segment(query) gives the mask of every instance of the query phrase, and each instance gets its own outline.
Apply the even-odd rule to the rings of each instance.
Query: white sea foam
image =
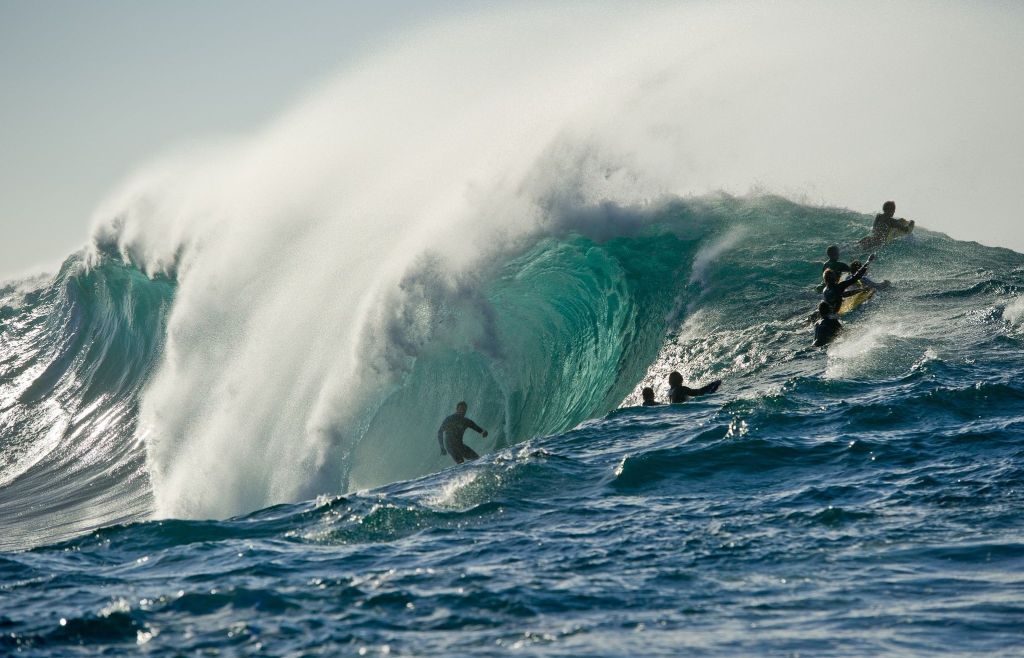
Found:
[[[1024,316],[1024,296],[1014,298],[1011,302],[1007,304],[1003,311],[1003,317],[1009,322],[1014,325],[1019,324]]]

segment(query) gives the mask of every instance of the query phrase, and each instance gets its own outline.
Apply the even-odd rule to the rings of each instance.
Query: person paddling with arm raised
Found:
[[[669,401],[672,403],[680,403],[688,401],[692,397],[700,396],[713,393],[717,391],[721,384],[721,380],[716,380],[701,388],[695,389],[683,385],[683,379],[681,373],[674,371],[669,376]]]
[[[437,433],[437,437],[442,455],[449,454],[457,464],[461,464],[465,461],[479,458],[478,454],[472,449],[463,443],[463,435],[467,429],[473,429],[484,437],[488,437],[488,432],[464,415],[469,410],[466,401],[461,401],[457,404],[455,413],[444,419]]]
[[[843,298],[847,293],[847,289],[851,286],[855,285],[867,273],[867,263],[849,278],[844,281],[839,282],[839,273],[833,270],[826,270],[823,274],[823,280],[825,287],[822,293],[823,301],[829,304],[833,311],[838,313],[842,304]],[[868,259],[868,264],[874,261],[875,255],[871,254]]]

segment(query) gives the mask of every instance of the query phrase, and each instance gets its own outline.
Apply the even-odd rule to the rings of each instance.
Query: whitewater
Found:
[[[55,273],[2,284],[0,301],[0,653],[26,656],[155,655],[1019,655],[1024,645],[1024,524],[1024,254],[963,239],[966,218],[998,245],[985,217],[1013,218],[1019,160],[989,157],[1022,102],[990,79],[1013,61],[1018,11],[999,6],[979,15],[951,6],[694,5],[485,11],[420,27],[339,73],[258,133],[205,141],[166,154],[132,175],[96,209],[90,240]],[[879,250],[870,276],[893,284],[846,318],[844,333],[827,349],[812,349],[809,316],[829,243],[853,260],[880,202],[891,196],[919,228]],[[457,467],[437,450],[436,426],[464,398],[489,436],[466,435],[482,459]],[[723,379],[719,393],[679,405],[637,407],[646,385],[663,401],[674,369],[692,386]],[[884,52],[862,48],[866,38],[896,45]],[[972,118],[970,140],[951,137]],[[981,111],[971,103],[980,89],[990,102]]]

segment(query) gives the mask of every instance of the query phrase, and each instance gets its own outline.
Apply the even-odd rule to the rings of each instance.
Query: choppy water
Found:
[[[195,453],[148,450],[138,414],[162,355],[176,284],[170,277],[151,279],[111,256],[88,271],[76,255],[53,280],[26,282],[3,289],[0,331],[0,461],[0,653],[36,656],[103,655],[498,655],[1020,655],[1024,648],[1024,385],[1024,256],[924,231],[881,250],[872,276],[895,283],[848,318],[846,332],[829,350],[813,350],[804,317],[814,307],[818,260],[829,241],[849,245],[865,232],[869,217],[766,198],[711,197],[646,210],[619,236],[559,232],[516,247],[457,294],[426,291],[420,300],[442,327],[405,352],[376,397],[362,406],[332,489],[223,520],[154,519],[154,471],[197,467]],[[432,431],[457,398],[492,435],[466,438],[485,458],[452,468],[438,454]],[[724,378],[719,394],[674,407],[634,408],[641,386],[654,385],[663,399],[667,373],[675,368],[694,384]],[[274,496],[275,489],[240,457],[237,478],[179,494],[197,509],[218,489],[237,506]],[[291,455],[273,454],[285,469]]]

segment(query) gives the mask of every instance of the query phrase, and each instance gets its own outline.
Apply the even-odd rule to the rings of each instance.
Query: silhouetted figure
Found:
[[[881,209],[884,211],[876,216],[872,228],[872,236],[875,240],[884,241],[889,237],[890,231],[895,230],[902,233],[908,233],[914,228],[914,220],[899,219],[895,218],[896,205],[894,201],[886,201]]]
[[[823,278],[824,288],[822,292],[823,301],[827,302],[834,312],[838,313],[842,304],[843,297],[856,292],[856,290],[847,292],[847,289],[859,282],[866,273],[868,265],[864,265],[848,279],[840,282],[838,279],[839,273],[833,270],[826,269],[823,274]],[[870,264],[874,259],[874,253],[867,259]]]
[[[642,389],[642,397],[643,399],[642,406],[658,406],[662,404],[655,400],[655,395],[652,387],[646,387]]]
[[[842,326],[833,308],[827,302],[823,301],[819,304],[818,312],[820,319],[814,324],[814,347],[822,347],[828,344],[838,333],[841,330]]]
[[[442,455],[450,454],[456,463],[460,464],[467,460],[471,460],[479,458],[478,454],[463,443],[463,435],[467,428],[472,429],[484,437],[488,437],[488,432],[469,419],[465,415],[468,409],[466,401],[460,401],[456,407],[456,412],[444,419],[438,431],[437,436]]]
[[[695,389],[684,386],[681,373],[674,371],[669,376],[669,401],[672,403],[680,403],[688,401],[692,397],[705,395],[716,392],[721,384],[721,380],[716,380],[701,388]]]
[[[838,260],[840,255],[839,247],[835,245],[830,245],[826,251],[827,259],[822,265],[822,270],[823,274],[827,270],[832,270],[838,273],[847,272],[852,272],[851,266]],[[817,292],[821,293],[824,288],[824,283],[818,285]]]

